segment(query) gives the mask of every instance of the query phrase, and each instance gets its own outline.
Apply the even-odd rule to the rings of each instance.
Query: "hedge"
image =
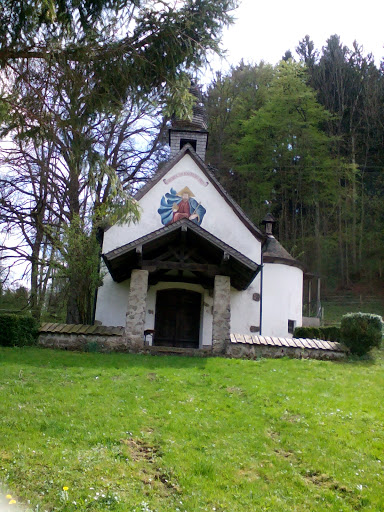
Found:
[[[38,332],[38,326],[36,321],[33,317],[25,315],[1,314],[0,317],[0,346],[23,346],[32,345],[37,342]]]
[[[350,350],[351,353],[360,356],[369,352],[371,348],[380,346],[382,340],[383,326],[383,319],[378,315],[366,313],[349,313],[342,317],[340,330],[341,340]]]
[[[298,327],[294,329],[293,337],[298,338],[320,339],[321,337],[320,333],[320,329],[316,327]]]
[[[322,339],[325,340],[335,342],[340,342],[340,327],[336,326],[324,326],[320,328],[322,336]]]
[[[300,338],[319,339],[336,342],[340,342],[340,328],[336,326],[329,326],[327,327],[299,327],[295,328],[294,333],[294,338]]]

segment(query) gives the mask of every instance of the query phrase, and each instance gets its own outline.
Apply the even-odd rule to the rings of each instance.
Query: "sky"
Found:
[[[384,56],[384,32],[383,28],[384,10],[384,2],[380,0],[325,0],[321,2],[310,2],[306,0],[242,0],[239,8],[234,11],[236,20],[234,25],[224,31],[222,47],[228,51],[226,62],[216,58],[211,62],[213,70],[228,69],[231,64],[235,65],[243,58],[245,62],[257,63],[261,60],[274,64],[280,61],[286,50],[290,49],[294,55],[299,41],[308,34],[315,44],[315,48],[319,49],[326,44],[326,40],[333,34],[339,34],[342,43],[351,49],[354,40],[364,47],[364,54],[373,53],[377,66]]]

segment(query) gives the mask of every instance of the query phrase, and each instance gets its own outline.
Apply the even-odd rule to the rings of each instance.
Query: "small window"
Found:
[[[189,144],[193,147],[194,151],[196,151],[196,149],[197,141],[195,140],[185,139],[181,139],[180,142],[180,149],[182,149],[184,145]]]
[[[294,332],[296,322],[293,320],[288,320],[288,333],[293,334]]]

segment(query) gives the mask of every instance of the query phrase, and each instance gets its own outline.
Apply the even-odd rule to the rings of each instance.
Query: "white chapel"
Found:
[[[213,353],[222,353],[231,333],[284,337],[291,337],[295,327],[302,325],[302,305],[304,266],[286,251],[273,235],[274,218],[269,214],[263,221],[264,227],[259,230],[219,183],[205,162],[208,133],[202,104],[197,100],[191,121],[175,120],[169,131],[170,159],[135,196],[142,212],[139,222],[125,225],[117,224],[105,229],[102,252],[107,270],[103,284],[99,289],[96,307],[96,321],[107,326],[123,326],[129,343],[135,348],[148,344],[173,347],[198,348],[212,348]]]

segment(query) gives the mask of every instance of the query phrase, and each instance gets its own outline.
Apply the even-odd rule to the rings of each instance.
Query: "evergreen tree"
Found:
[[[287,246],[301,252],[310,247],[311,258],[317,270],[321,270],[322,236],[322,220],[327,214],[327,210],[337,198],[337,173],[339,162],[333,159],[331,153],[333,141],[322,129],[331,116],[317,101],[315,91],[307,85],[307,73],[305,67],[292,61],[282,61],[276,69],[275,75],[269,89],[266,103],[247,120],[243,122],[243,138],[232,147],[238,158],[238,169],[246,178],[253,202],[257,207],[259,220],[270,209],[279,222],[279,238]]]
[[[3,69],[0,108],[3,132],[14,139],[18,149],[10,155],[5,147],[7,164],[13,166],[14,174],[5,176],[2,182],[7,194],[0,199],[8,229],[16,229],[24,240],[26,250],[24,256],[31,264],[33,310],[39,314],[42,302],[38,277],[47,262],[42,256],[50,243],[49,256],[61,252],[68,270],[68,296],[67,321],[72,323],[83,322],[89,317],[90,305],[84,304],[84,297],[92,297],[86,275],[79,276],[79,243],[64,243],[63,232],[65,225],[73,236],[80,228],[79,239],[95,236],[102,219],[112,222],[126,214],[131,218],[138,215],[137,205],[129,197],[141,172],[147,168],[157,146],[158,138],[147,151],[139,151],[132,141],[139,135],[148,135],[148,123],[133,127],[140,118],[144,105],[158,119],[161,114],[166,117],[174,112],[181,117],[190,114],[193,99],[188,92],[189,72],[205,62],[209,51],[218,51],[222,27],[231,21],[230,12],[237,2],[233,0],[189,0],[155,3],[149,0],[90,0],[86,2],[26,0],[22,2],[6,2],[0,14],[0,64]],[[19,172],[16,162],[18,158],[23,164]],[[25,196],[31,197],[28,208]],[[18,213],[21,203],[23,214]]]

